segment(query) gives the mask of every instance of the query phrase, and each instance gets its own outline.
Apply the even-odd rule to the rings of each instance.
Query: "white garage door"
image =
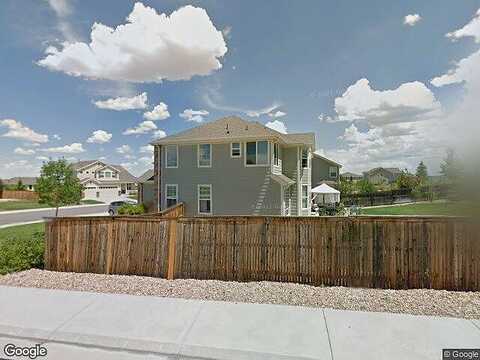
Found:
[[[93,200],[100,201],[106,203],[110,203],[119,199],[119,188],[115,187],[101,187],[99,188],[85,188],[84,193],[84,200]]]

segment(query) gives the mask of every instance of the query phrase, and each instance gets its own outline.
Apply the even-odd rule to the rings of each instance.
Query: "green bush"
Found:
[[[35,232],[32,237],[13,237],[13,236],[0,239],[0,274],[5,274],[18,271],[26,270],[32,268],[44,268],[44,251],[45,245],[43,232]]]
[[[118,209],[118,214],[121,215],[140,215],[145,213],[145,209],[143,205],[141,204],[137,205],[131,204],[125,204]]]

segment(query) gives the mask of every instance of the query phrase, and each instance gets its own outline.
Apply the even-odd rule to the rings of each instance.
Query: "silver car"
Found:
[[[115,201],[110,203],[108,210],[109,215],[112,216],[118,215],[118,209],[124,205],[129,204],[128,202],[124,201]]]

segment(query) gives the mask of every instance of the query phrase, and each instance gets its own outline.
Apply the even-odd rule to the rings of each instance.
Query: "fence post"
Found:
[[[177,218],[168,219],[169,223],[168,251],[167,272],[167,280],[174,280],[175,256],[175,248],[177,237]]]

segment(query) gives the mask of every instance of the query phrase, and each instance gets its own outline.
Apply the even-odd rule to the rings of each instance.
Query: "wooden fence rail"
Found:
[[[290,217],[256,217],[156,218],[150,217],[118,218],[58,218],[47,223],[46,267],[50,270],[144,275],[171,278],[185,278],[245,281],[272,281],[295,282],[316,285],[333,285],[384,288],[428,288],[458,290],[480,290],[480,246],[478,226],[467,219],[439,217],[312,217],[308,218]]]
[[[37,193],[33,191],[29,191],[25,190],[26,191],[6,190],[2,190],[4,191],[0,191],[0,198],[9,199],[30,200],[34,201],[38,200],[38,195]]]

